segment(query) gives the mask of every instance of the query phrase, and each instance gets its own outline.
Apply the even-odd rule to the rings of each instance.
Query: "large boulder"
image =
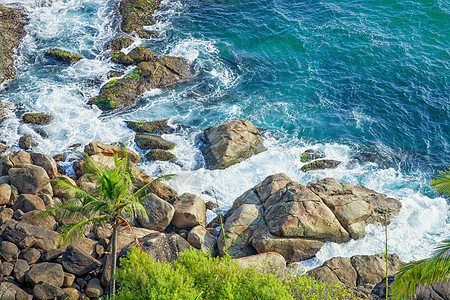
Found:
[[[14,59],[13,61],[14,50],[19,44],[21,39],[25,36],[26,32],[24,29],[26,16],[23,10],[19,10],[8,8],[1,4],[0,5],[0,85],[6,80],[10,80],[14,78],[16,74],[14,67]]]
[[[47,194],[53,197],[53,193],[49,178],[45,170],[41,167],[33,165],[24,165],[20,167],[14,167],[8,170],[8,174],[10,178],[11,182],[18,190],[20,194]]]
[[[187,241],[195,248],[202,250],[204,252],[210,252],[216,241],[216,240],[215,236],[208,231],[204,226],[199,225],[194,227],[189,231],[187,238]]]
[[[159,149],[168,150],[172,149],[177,145],[174,143],[155,136],[139,134],[135,136],[135,141],[137,146],[142,149],[146,150],[151,149]]]
[[[139,213],[138,220],[142,226],[142,227],[158,231],[162,231],[165,230],[172,220],[174,215],[175,211],[174,207],[169,203],[163,200],[154,194],[150,194],[146,196],[142,202],[147,214],[147,218]]]
[[[112,145],[104,144],[100,142],[96,141],[94,141],[85,146],[84,151],[88,156],[97,155],[112,156],[117,155],[120,157],[124,157],[125,153],[124,150],[126,151],[126,155],[127,155],[131,162],[136,163],[140,161],[141,160],[140,156],[133,151],[126,148],[126,150],[122,147]]]
[[[158,58],[156,54],[152,52],[148,49],[143,47],[136,47],[131,50],[128,54],[128,56],[132,59],[134,64],[138,64],[142,62],[149,62],[156,61]]]
[[[155,24],[152,16],[154,11],[159,7],[161,1],[159,0],[150,1],[140,0],[124,0],[120,2],[119,11],[122,16],[122,21],[121,25],[124,32],[129,34],[135,31],[137,35],[142,38],[148,38],[154,35],[154,33],[145,29],[144,26],[149,26]]]
[[[211,169],[224,169],[230,166],[245,160],[250,157],[266,150],[263,144],[263,139],[258,129],[249,121],[245,119],[240,119],[209,128],[204,131],[204,143],[200,149],[205,159],[206,166]]]
[[[19,209],[23,211],[22,212],[26,213],[34,210],[39,211],[45,210],[46,208],[44,201],[39,197],[35,195],[31,194],[21,194],[16,201],[16,202],[13,207],[14,211]]]
[[[27,299],[28,294],[23,290],[16,284],[12,282],[8,281],[4,281],[0,283],[0,299],[8,300],[12,300]]]
[[[30,154],[26,152],[22,151],[19,151],[14,153],[6,155],[0,157],[0,176],[8,175],[8,170],[16,166],[21,166],[26,164],[30,164],[32,163]]]
[[[33,300],[64,300],[68,299],[69,296],[65,291],[58,287],[48,284],[44,282],[40,282],[34,286],[33,293]]]
[[[268,252],[245,257],[234,259],[238,264],[241,268],[246,268],[251,267],[262,273],[274,273],[281,277],[284,277],[284,273],[286,270],[286,262],[283,256],[277,253],[273,252]]]
[[[15,244],[20,247],[24,241],[30,238],[34,239],[33,247],[43,250],[56,249],[58,245],[58,234],[54,231],[48,230],[39,226],[29,224],[22,222],[18,222],[20,223],[13,224],[6,227],[2,234],[2,238]]]
[[[100,283],[100,280],[96,278],[92,278],[89,282],[86,288],[86,290],[85,292],[88,297],[93,298],[98,298],[102,296],[104,291]]]
[[[49,178],[53,179],[58,174],[58,170],[57,165],[54,159],[50,156],[38,153],[31,153],[31,157],[33,164],[42,167],[47,173],[49,177]]]
[[[203,200],[199,197],[193,194],[189,193],[183,193],[174,203],[175,212],[173,217],[172,222],[177,228],[190,228],[195,226],[200,225],[206,226],[206,206]]]
[[[34,264],[28,272],[26,276],[26,281],[33,287],[40,282],[44,282],[53,286],[57,287],[61,287],[64,282],[64,272],[62,267],[60,264],[45,262],[44,263]]]
[[[61,264],[66,272],[68,272],[80,276],[84,275],[90,272],[99,268],[101,264],[98,260],[94,259],[91,255],[87,253],[75,246],[71,245],[66,250],[63,255],[61,259]]]
[[[19,254],[19,250],[17,246],[13,243],[8,241],[1,241],[0,244],[0,260],[4,262],[15,262],[17,259]]]
[[[2,184],[0,184],[0,205],[3,205],[10,204],[12,190],[10,185],[6,183]]]
[[[45,56],[59,61],[68,64],[73,64],[84,58],[82,56],[70,53],[71,52],[64,51],[60,49],[51,49],[46,51]]]
[[[42,113],[27,113],[22,116],[22,119],[24,123],[32,124],[37,125],[46,125],[52,121],[53,120],[53,116],[48,114]]]

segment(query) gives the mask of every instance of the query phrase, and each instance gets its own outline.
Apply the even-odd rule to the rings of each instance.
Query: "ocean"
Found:
[[[450,3],[443,0],[385,1],[213,0],[164,0],[160,9],[155,15],[157,23],[149,28],[162,35],[157,39],[137,39],[125,52],[136,46],[145,46],[160,56],[169,55],[180,56],[193,61],[196,78],[170,87],[146,92],[138,105],[125,110],[106,113],[85,104],[108,80],[107,73],[117,68],[111,61],[105,44],[117,36],[120,20],[116,10],[119,1],[71,0],[0,0],[6,6],[26,8],[29,13],[27,34],[18,48],[16,60],[17,78],[1,89],[0,100],[12,102],[15,107],[0,125],[0,139],[14,150],[18,150],[18,138],[24,134],[31,134],[39,144],[34,151],[51,155],[66,153],[69,159],[77,157],[83,148],[70,148],[74,143],[86,144],[93,140],[109,143],[124,142],[143,155],[134,144],[134,133],[125,127],[124,120],[151,121],[164,119],[189,125],[179,133],[163,136],[178,144],[173,153],[178,157],[174,163],[142,161],[138,166],[153,176],[172,173],[179,175],[168,183],[180,193],[191,192],[200,195],[205,201],[213,200],[211,190],[215,191],[224,210],[231,206],[234,199],[269,175],[282,172],[301,184],[326,177],[332,177],[351,184],[361,184],[400,200],[403,205],[402,211],[388,227],[388,252],[397,253],[404,262],[427,257],[441,240],[450,236],[450,202],[429,188],[428,183],[440,172],[450,167],[450,86],[449,81]],[[239,118],[246,118],[263,130],[267,151],[224,170],[207,170],[198,147],[198,136],[205,128]],[[300,263],[302,268],[309,269],[332,257],[384,252],[384,226],[370,224],[363,239],[343,244],[327,243],[312,260]],[[306,173],[301,171],[300,156],[305,149],[323,150],[327,158],[343,161],[339,168]],[[87,58],[69,66],[54,63],[44,57],[45,50],[57,47],[83,56]],[[46,112],[55,116],[51,124],[41,127],[47,134],[39,134],[32,126],[19,122],[24,112]],[[68,172],[73,172],[69,161],[64,164]],[[215,216],[209,211],[209,220]]]

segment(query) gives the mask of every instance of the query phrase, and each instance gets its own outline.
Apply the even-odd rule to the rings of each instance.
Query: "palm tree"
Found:
[[[100,226],[109,225],[112,227],[112,234],[110,243],[112,252],[111,277],[109,285],[109,293],[113,298],[115,295],[115,280],[114,276],[116,267],[117,255],[117,242],[118,228],[121,226],[126,226],[130,228],[133,233],[132,227],[128,221],[124,216],[125,211],[131,217],[136,217],[140,215],[148,219],[147,213],[141,202],[149,189],[151,190],[156,182],[165,179],[170,179],[174,175],[168,175],[160,177],[147,184],[135,192],[133,192],[133,183],[131,179],[130,162],[126,155],[122,158],[114,157],[115,168],[111,169],[101,167],[96,164],[86,154],[86,159],[83,168],[88,175],[97,180],[97,187],[96,192],[92,194],[73,184],[66,180],[61,180],[58,185],[65,193],[69,195],[68,199],[51,208],[37,214],[37,217],[53,216],[58,220],[64,220],[70,223],[60,227],[60,244],[64,246],[70,244],[76,238],[82,236],[84,227],[88,225]],[[136,236],[135,237],[136,241],[140,244]]]
[[[405,299],[412,296],[416,293],[416,289],[421,285],[426,285],[433,282],[446,281],[446,282],[450,280],[450,239],[444,239],[441,243],[435,250],[430,258],[411,262],[403,266],[396,275],[391,291],[392,299],[396,300]],[[430,186],[437,191],[449,197],[450,197],[450,169],[439,174],[436,178],[430,182]]]

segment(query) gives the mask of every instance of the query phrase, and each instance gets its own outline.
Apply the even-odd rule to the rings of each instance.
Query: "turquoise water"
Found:
[[[176,172],[179,177],[170,183],[180,192],[194,192],[209,200],[208,190],[215,189],[224,208],[230,206],[235,198],[270,174],[282,172],[303,184],[326,176],[354,184],[362,184],[401,200],[404,208],[390,227],[389,249],[407,260],[426,257],[436,243],[450,234],[449,203],[428,188],[427,184],[437,173],[449,167],[450,157],[450,106],[449,91],[450,7],[447,1],[254,1],[165,1],[157,15],[158,23],[152,28],[163,36],[157,40],[137,40],[133,46],[144,45],[159,55],[177,55],[193,60],[197,76],[192,80],[170,88],[153,90],[145,94],[140,104],[128,110],[105,114],[85,104],[107,80],[106,74],[115,68],[104,45],[115,36],[119,23],[114,11],[117,1],[72,0],[20,1],[30,12],[30,23],[27,27],[28,34],[18,49],[18,76],[0,95],[0,101],[10,101],[16,105],[16,111],[0,124],[1,139],[15,148],[22,133],[32,134],[39,142],[38,151],[50,154],[66,152],[73,156],[68,147],[75,143],[87,143],[94,139],[109,143],[126,140],[133,147],[133,133],[124,126],[124,120],[154,120],[166,118],[194,126],[184,132],[164,137],[179,144],[174,151],[178,158],[176,163],[143,163],[139,166],[151,174]],[[224,171],[205,170],[195,137],[206,127],[242,117],[265,129],[267,151]],[[365,238],[342,245],[329,243],[318,253],[317,258],[303,265],[308,268],[332,256],[383,252],[383,231],[381,226],[369,226]],[[307,148],[321,149],[329,158],[344,161],[338,169],[306,173],[301,172],[300,154]],[[56,117],[53,123],[43,127],[49,137],[41,137],[32,127],[19,123],[18,116],[25,111],[48,111]],[[43,57],[45,49],[58,47],[84,55],[87,59],[69,67],[54,64]],[[362,148],[378,153],[382,161],[355,163],[351,160]],[[12,5],[15,0],[0,1]]]

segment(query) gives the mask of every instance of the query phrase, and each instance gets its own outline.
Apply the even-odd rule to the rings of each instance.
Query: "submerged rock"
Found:
[[[263,144],[263,139],[258,129],[249,121],[245,119],[239,119],[209,128],[204,131],[204,144],[200,149],[205,159],[206,166],[211,169],[224,169],[230,166],[245,160],[250,157],[266,150]]]
[[[84,58],[81,56],[72,54],[66,51],[65,51],[58,49],[49,49],[45,54],[45,56],[55,59],[64,63],[71,64],[75,63]]]
[[[171,127],[168,125],[167,120],[162,120],[160,121],[144,122],[126,121],[126,123],[127,127],[136,132],[139,133],[158,134],[156,135],[168,134],[173,133],[175,130]]]
[[[37,125],[45,125],[49,123],[53,120],[53,116],[48,114],[42,113],[26,113],[28,114],[24,114],[22,117],[23,122],[26,123]]]
[[[32,136],[28,134],[24,135],[25,136],[20,137],[19,142],[19,146],[21,149],[28,150],[33,148],[37,146],[37,144],[34,140]]]
[[[317,160],[305,165],[300,169],[304,172],[305,172],[313,170],[332,169],[337,167],[337,166],[341,164],[341,161],[323,159],[321,160]]]
[[[155,24],[152,16],[154,12],[159,7],[161,0],[154,0],[150,1],[146,0],[124,0],[120,2],[119,11],[122,16],[122,29],[125,33],[129,33],[136,32],[140,38],[148,38],[154,36],[154,33],[145,29],[144,30],[144,26],[149,26]]]
[[[173,149],[176,145],[176,144],[170,141],[157,137],[149,135],[136,135],[135,138],[136,145],[140,148],[145,150],[152,149],[159,149],[168,150]]]
[[[0,5],[0,84],[7,80],[13,79],[16,74],[13,64],[14,49],[19,45],[21,39],[26,35],[26,31],[24,29],[25,24],[24,20],[26,16],[24,12],[25,11],[8,8],[1,4]]]
[[[161,149],[153,149],[151,150],[145,154],[145,157],[150,161],[169,161],[175,159],[176,157],[174,154],[168,151]]]
[[[137,68],[122,78],[111,80],[102,87],[99,95],[91,99],[87,104],[96,105],[101,109],[105,111],[125,108],[135,104],[135,99],[143,93],[151,89],[163,87],[193,77],[193,72],[191,63],[187,60],[183,58],[166,56],[153,62],[145,62],[139,63]],[[133,60],[127,56],[131,61]]]

